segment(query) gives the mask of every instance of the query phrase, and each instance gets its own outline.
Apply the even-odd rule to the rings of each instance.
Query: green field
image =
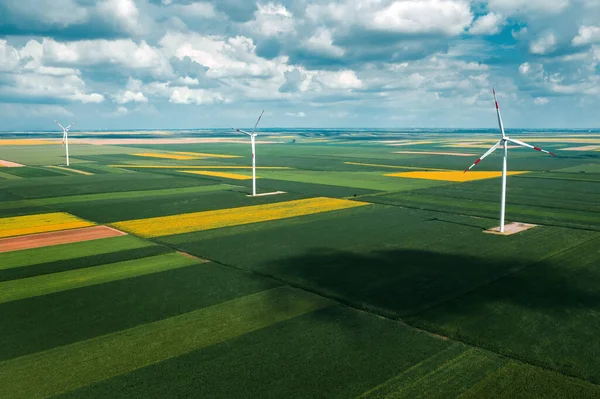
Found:
[[[0,398],[260,397],[413,398],[600,398],[600,269],[600,152],[560,151],[574,145],[567,134],[554,133],[550,143],[521,138],[558,153],[556,158],[521,149],[509,150],[509,170],[528,172],[508,178],[506,220],[539,225],[509,237],[483,233],[498,225],[500,178],[461,182],[386,176],[394,172],[452,170],[462,172],[486,149],[450,146],[451,139],[475,143],[497,139],[494,134],[364,133],[329,135],[293,132],[296,144],[287,139],[257,146],[258,166],[288,169],[258,169],[258,193],[285,191],[277,195],[249,197],[252,181],[182,173],[186,170],[214,170],[250,176],[249,145],[220,143],[96,145],[75,143],[71,147],[72,171],[54,168],[64,163],[61,145],[0,146],[0,159],[21,163],[26,167],[0,169],[0,218],[62,211],[101,225],[166,216],[263,205],[276,208],[283,202],[316,197],[327,197],[364,202],[365,206],[302,215],[284,213],[279,220],[245,224],[238,212],[239,225],[204,230],[200,221],[196,231],[148,239],[128,235],[0,253]],[[205,153],[203,158],[183,160],[135,156],[141,153],[173,154],[177,152]],[[499,171],[501,157],[496,153],[476,167],[481,171]],[[473,153],[473,157],[427,154],[423,152]],[[238,158],[220,158],[209,154],[234,155]]]

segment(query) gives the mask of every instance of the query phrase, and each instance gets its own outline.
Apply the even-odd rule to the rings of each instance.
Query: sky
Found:
[[[1,0],[0,5],[0,130],[52,130],[54,119],[68,123],[75,120],[77,129],[161,129],[250,127],[264,108],[262,127],[442,127],[489,128],[497,126],[491,87],[496,88],[506,127],[525,128],[600,128],[600,0],[286,0],[254,2],[250,0]]]

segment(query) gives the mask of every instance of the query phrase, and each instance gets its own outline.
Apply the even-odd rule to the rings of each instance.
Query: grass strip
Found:
[[[183,267],[199,264],[198,260],[175,253],[168,254],[98,266],[16,280],[0,282],[0,304],[21,299],[53,293],[127,278]]]
[[[213,306],[129,329],[22,357],[0,363],[0,398],[42,398],[70,391],[205,347],[326,307],[330,302],[306,293],[286,287],[280,287]]]
[[[28,206],[61,205],[63,204],[107,200],[127,199],[132,198],[145,198],[178,194],[194,193],[216,191],[230,189],[237,186],[225,184],[215,184],[206,186],[177,188],[167,189],[135,191],[115,192],[96,194],[89,194],[47,198],[13,201],[0,202],[0,209],[5,209],[22,208]]]

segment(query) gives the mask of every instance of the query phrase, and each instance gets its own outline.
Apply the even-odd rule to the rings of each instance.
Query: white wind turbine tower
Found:
[[[66,165],[69,166],[69,158],[68,139],[68,132],[70,128],[71,127],[76,123],[74,122],[72,123],[66,127],[63,126],[57,121],[54,122],[63,129],[63,139],[62,144],[65,145],[66,149]]]
[[[509,137],[505,135],[503,123],[500,112],[495,90],[493,89],[494,98],[499,126],[502,136],[499,142],[494,145],[483,155],[472,164],[469,168],[465,170],[465,173],[472,169],[476,165],[486,157],[495,151],[499,146],[503,146],[504,153],[503,158],[502,181],[501,207],[499,232],[504,233],[505,211],[506,187],[507,161],[508,149],[508,142],[521,146],[526,147],[555,156],[557,155],[549,151],[544,150],[540,148]]]
[[[255,145],[255,138],[257,135],[255,131],[262,117],[264,110],[263,110],[260,115],[251,133],[240,129],[231,128],[235,131],[249,135],[251,139],[252,153],[252,178],[253,192],[252,196],[256,196],[256,168]]]

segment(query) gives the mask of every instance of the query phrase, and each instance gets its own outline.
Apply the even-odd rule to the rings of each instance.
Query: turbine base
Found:
[[[249,197],[253,197],[266,196],[273,195],[284,194],[287,192],[281,191],[274,191],[276,192],[271,192],[256,194],[255,196],[251,194],[247,195]]]
[[[522,223],[518,222],[514,222],[509,224],[505,224],[504,228],[504,232],[500,232],[500,227],[498,226],[485,231],[483,232],[489,234],[502,235],[506,235],[504,236],[516,234],[523,231],[533,228],[538,226],[534,224]]]

